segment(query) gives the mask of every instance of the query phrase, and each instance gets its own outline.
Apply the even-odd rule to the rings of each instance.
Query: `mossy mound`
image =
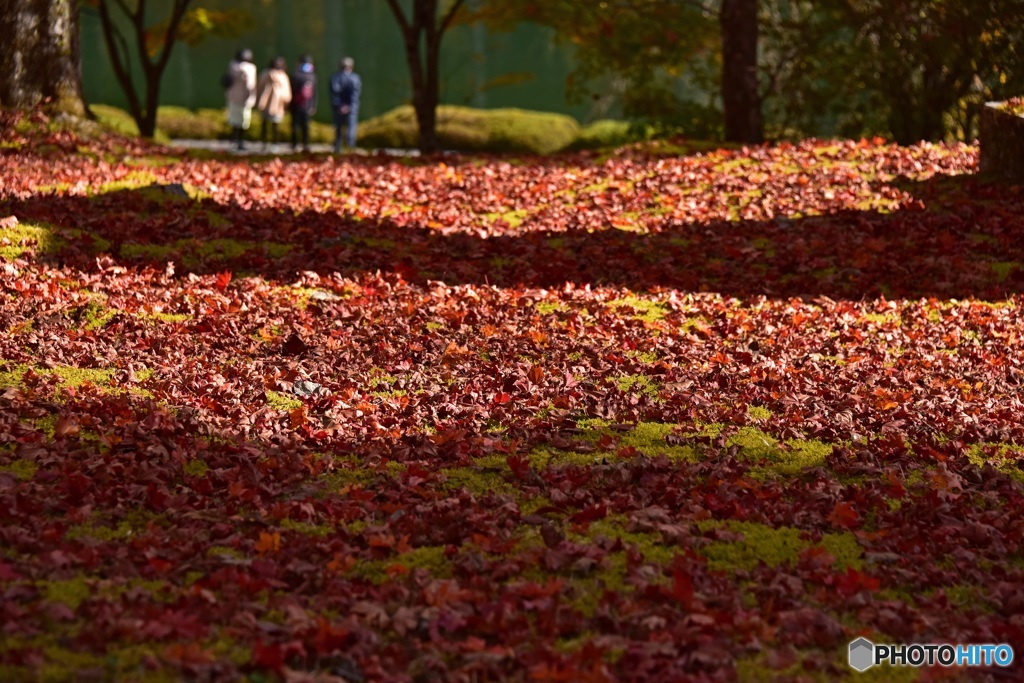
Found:
[[[649,132],[625,121],[599,120],[582,127],[570,116],[555,113],[532,111],[512,108],[484,110],[452,105],[441,105],[437,112],[439,137],[442,148],[468,152],[547,154],[563,150],[608,149],[649,139]],[[178,106],[163,106],[158,109],[156,142],[167,143],[173,139],[193,139],[202,140],[229,139],[231,134],[224,108],[203,108],[192,110]],[[418,128],[413,107],[406,105],[362,122],[359,129],[359,146],[369,148],[413,149],[418,146]],[[138,136],[137,126],[127,110],[108,105],[92,105],[91,109],[104,127],[126,136]],[[310,127],[311,143],[330,144],[334,139],[334,127],[329,123],[313,121]],[[255,110],[245,138],[255,141],[260,139],[262,120]],[[290,118],[278,125],[281,143],[290,141]]]
[[[183,107],[167,106],[158,109],[157,126],[171,139],[215,139],[227,136],[229,132],[226,120],[226,116],[223,111],[208,109],[193,112]]]
[[[602,119],[588,124],[581,129],[576,139],[569,148],[573,150],[591,150],[613,148],[631,143],[645,140],[649,138],[649,131],[629,122],[607,119]]]
[[[437,130],[441,148],[472,152],[504,152],[538,154],[547,154],[567,148],[575,141],[580,132],[580,125],[572,118],[565,115],[516,109],[478,110],[460,106],[442,105],[437,110]],[[413,107],[406,105],[369,120],[360,126],[359,145],[366,147],[391,148],[414,148],[418,142],[418,128]]]
[[[191,113],[186,109],[174,107],[162,107],[158,114],[161,128],[165,130],[172,139],[229,139],[231,134],[227,121],[225,109],[199,109]],[[333,142],[334,130],[332,125],[316,121],[310,121],[310,142],[316,144],[328,144]],[[245,137],[252,142],[260,139],[262,128],[262,120],[260,114],[254,110],[252,114],[251,124]],[[287,114],[284,121],[278,125],[279,142],[290,142],[291,130],[291,118]]]
[[[204,140],[229,139],[231,134],[226,117],[226,109],[204,108],[193,110],[176,106],[163,106],[158,109],[157,120],[157,129],[154,139],[158,142],[166,144],[173,139],[195,139]],[[122,135],[138,136],[138,128],[129,113],[123,109],[107,105],[91,105],[92,109],[101,125]],[[310,142],[325,144],[333,142],[334,130],[331,124],[313,121],[310,127]],[[259,114],[254,111],[251,124],[245,135],[247,139],[254,141],[260,139],[262,122]],[[287,116],[279,126],[279,142],[290,141],[290,120]]]
[[[138,127],[130,114],[123,109],[107,105],[95,104],[89,106],[100,124],[105,127],[127,137],[134,137],[139,135]],[[159,110],[158,112],[158,126],[154,136],[154,141],[166,144],[171,138],[159,127]]]

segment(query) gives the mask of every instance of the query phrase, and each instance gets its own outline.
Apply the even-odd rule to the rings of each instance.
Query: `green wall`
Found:
[[[218,82],[233,54],[242,46],[251,47],[261,70],[276,54],[286,57],[290,70],[300,53],[312,53],[318,71],[321,98],[327,97],[326,82],[341,57],[351,55],[364,82],[362,118],[372,117],[410,100],[409,78],[399,31],[384,0],[196,0],[195,5],[216,9],[238,8],[248,11],[255,21],[254,29],[238,39],[212,38],[197,46],[176,45],[161,87],[161,103],[195,108],[223,106],[223,92]],[[442,67],[442,102],[491,108],[512,107],[562,112],[586,119],[587,107],[568,105],[564,86],[572,65],[571,48],[555,42],[551,30],[525,23],[512,33],[490,33],[481,26],[456,26],[444,37]],[[125,106],[124,97],[110,67],[98,16],[89,9],[82,11],[81,32],[84,90],[90,102]],[[318,118],[326,118],[326,108],[321,106]],[[163,18],[155,14],[151,24]]]

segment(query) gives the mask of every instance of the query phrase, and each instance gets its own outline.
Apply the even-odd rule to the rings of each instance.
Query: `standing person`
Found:
[[[256,100],[256,91],[257,71],[253,59],[253,51],[243,48],[229,64],[228,72],[225,77],[230,83],[226,90],[226,97],[228,109],[228,122],[232,129],[232,139],[240,151],[244,149],[243,137],[251,122],[251,112]]]
[[[283,121],[286,107],[290,104],[292,97],[290,79],[286,71],[286,64],[283,57],[278,57],[271,61],[268,68],[260,77],[257,87],[257,96],[256,105],[262,116],[262,124],[261,139],[265,150],[268,144],[268,130],[272,132],[272,142],[275,146],[278,142],[278,125]]]
[[[331,77],[330,88],[335,129],[334,153],[340,153],[342,143],[342,129],[347,127],[347,146],[351,149],[355,147],[357,138],[357,126],[361,87],[361,79],[354,71],[354,60],[350,57],[346,57],[339,63],[339,70]]]
[[[291,102],[292,122],[292,149],[296,150],[301,136],[303,152],[309,152],[309,137],[310,119],[315,114],[316,106],[316,82],[312,57],[307,54],[300,58],[299,63],[292,75],[291,82],[292,98]]]

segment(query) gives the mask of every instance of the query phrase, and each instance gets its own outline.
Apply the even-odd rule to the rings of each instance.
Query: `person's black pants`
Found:
[[[297,148],[301,136],[302,148],[308,151],[309,143],[310,116],[309,112],[296,110],[292,112],[292,145],[293,149]]]
[[[270,118],[265,116],[262,120],[261,140],[265,146],[268,142],[268,133],[269,133],[273,143],[277,144],[279,137],[279,132],[277,123]]]

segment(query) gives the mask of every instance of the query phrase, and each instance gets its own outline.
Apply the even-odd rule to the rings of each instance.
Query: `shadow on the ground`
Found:
[[[178,272],[253,274],[291,280],[299,271],[339,272],[347,276],[376,271],[397,272],[410,281],[440,280],[450,284],[484,284],[515,287],[557,287],[565,284],[622,286],[635,290],[670,288],[689,291],[712,291],[743,298],[808,296],[853,299],[876,297],[996,298],[1024,292],[1024,224],[1019,188],[991,183],[976,176],[938,176],[927,182],[902,185],[916,200],[894,212],[846,211],[806,218],[665,225],[661,232],[641,234],[611,228],[599,231],[521,231],[483,238],[468,232],[443,232],[415,221],[399,226],[389,218],[366,220],[333,210],[293,212],[177,197],[153,188],[120,191],[94,197],[46,195],[0,201],[0,213],[83,233],[46,257],[51,261],[84,266],[105,250],[124,264],[149,264],[162,269],[168,260],[175,262]]]

